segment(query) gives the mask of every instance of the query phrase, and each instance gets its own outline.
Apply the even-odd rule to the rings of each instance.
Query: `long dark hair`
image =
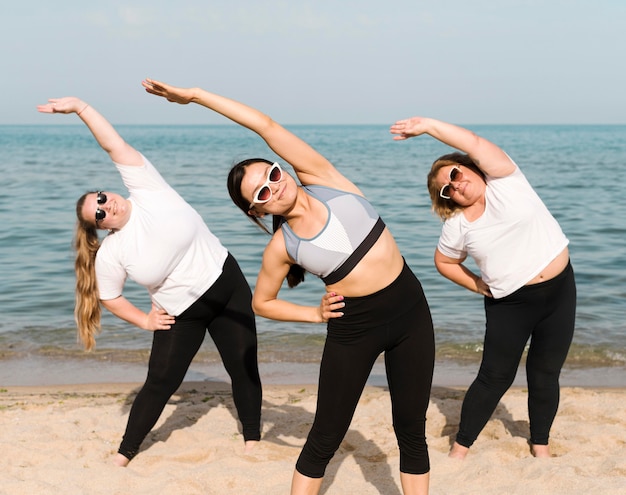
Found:
[[[227,186],[230,197],[236,206],[253,222],[268,234],[271,234],[277,231],[285,220],[284,216],[276,215],[272,215],[272,231],[270,232],[265,224],[256,216],[250,214],[250,203],[243,196],[241,192],[241,185],[247,167],[252,164],[257,163],[273,164],[273,162],[263,158],[249,158],[236,163],[231,169],[228,175],[227,182]],[[304,280],[305,271],[299,264],[292,264],[286,278],[290,288],[294,287]]]

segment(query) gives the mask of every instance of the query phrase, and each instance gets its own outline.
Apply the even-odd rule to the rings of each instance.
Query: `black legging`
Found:
[[[434,365],[434,335],[430,311],[420,283],[406,264],[403,271],[390,286],[372,295],[345,299],[344,316],[329,320],[327,337],[320,367],[317,408],[313,425],[296,465],[297,472],[312,478],[323,478],[326,466],[338,448],[348,429],[358,402],[374,363],[381,352],[385,352],[385,365],[392,406],[393,424],[400,450],[400,471],[411,474],[423,474],[429,471],[429,461],[425,432],[426,411],[428,406]]]
[[[565,270],[555,278],[542,283],[525,286],[508,296],[500,299],[485,298],[486,330],[482,363],[477,377],[468,390],[463,403],[459,428],[456,440],[461,446],[470,447],[484,427],[504,394],[513,383],[526,343],[531,338],[526,364],[530,429],[530,443],[537,445],[547,445],[551,426],[556,415],[560,396],[559,377],[574,334],[576,302],[576,289],[573,269],[569,263]]]
[[[130,411],[127,427],[118,452],[131,460],[135,456],[142,441],[154,426],[168,401],[181,384],[190,365],[204,339],[207,328],[216,345],[232,383],[233,398],[242,426],[244,440],[259,440],[262,392],[257,362],[257,344],[255,318],[251,308],[251,290],[235,259],[229,254],[220,277],[205,294],[180,315],[170,330],[155,331],[146,382],[136,397]]]

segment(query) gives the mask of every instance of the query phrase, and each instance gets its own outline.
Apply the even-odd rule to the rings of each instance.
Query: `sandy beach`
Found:
[[[263,439],[253,453],[244,455],[242,438],[236,421],[229,385],[226,381],[185,382],[169,403],[138,455],[126,469],[110,464],[125,427],[128,410],[140,383],[116,384],[108,383],[38,386],[7,386],[0,390],[0,420],[3,466],[0,476],[0,494],[137,494],[288,494],[293,467],[310,426],[315,409],[316,385],[264,385],[263,414]],[[553,459],[536,459],[530,456],[527,441],[526,391],[517,385],[508,392],[464,462],[446,457],[456,427],[465,387],[434,386],[428,413],[427,431],[431,460],[431,495],[458,494],[504,495],[509,494],[626,494],[626,388],[563,387],[560,410],[552,431]],[[328,468],[322,494],[401,495],[398,471],[398,454],[390,418],[390,399],[385,386],[367,385],[348,434]]]

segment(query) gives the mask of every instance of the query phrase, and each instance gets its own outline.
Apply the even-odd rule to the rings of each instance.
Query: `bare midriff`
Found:
[[[555,258],[535,277],[524,285],[531,285],[547,281],[559,275],[566,267],[569,261],[569,252],[567,247]]]

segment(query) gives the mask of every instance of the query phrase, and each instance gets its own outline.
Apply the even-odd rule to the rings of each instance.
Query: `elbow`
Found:
[[[436,269],[440,274],[444,274],[442,272],[442,264],[441,255],[438,249],[436,249],[433,258],[433,262]]]
[[[258,305],[254,303],[254,299],[252,302],[251,308],[252,306],[252,310],[256,316],[257,315],[262,316],[260,312],[260,309]]]
[[[257,298],[253,297],[251,305],[252,310],[256,316],[266,317],[267,313],[268,312],[264,310],[265,306]]]
[[[440,275],[444,275],[442,268],[439,263],[435,262],[435,267],[437,271]]]
[[[446,278],[450,278],[449,271],[450,266],[451,265],[440,262],[435,262],[435,267],[438,273],[442,276]]]
[[[267,115],[263,114],[260,119],[259,130],[261,135],[270,135],[277,129],[281,128],[280,124],[279,124]]]

